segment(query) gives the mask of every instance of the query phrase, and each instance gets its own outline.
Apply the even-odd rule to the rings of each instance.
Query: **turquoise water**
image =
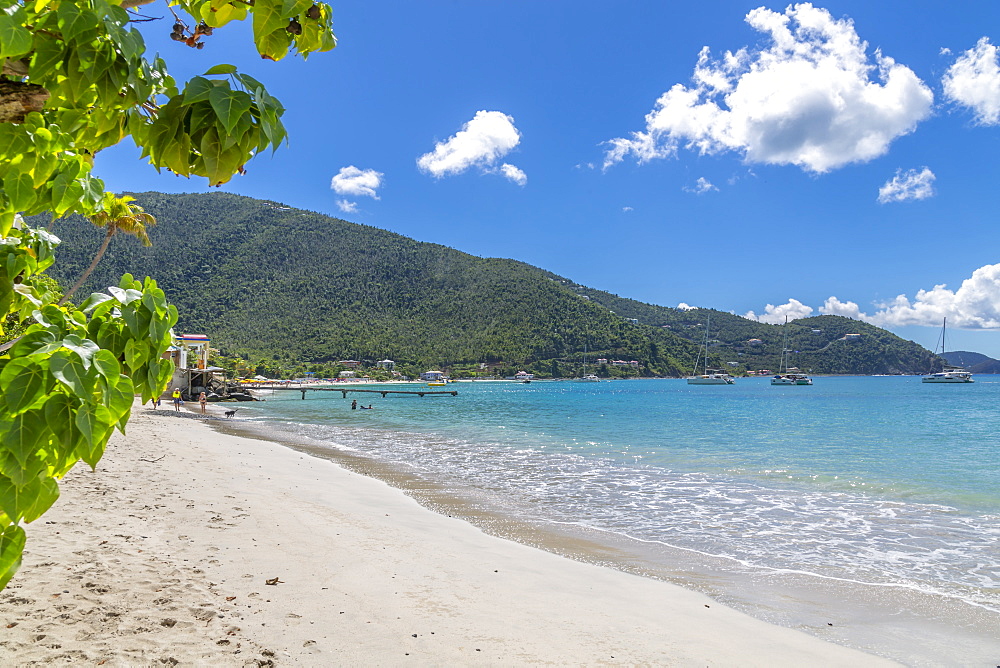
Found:
[[[1000,379],[987,376],[970,385],[930,385],[915,377],[818,377],[813,386],[772,387],[767,379],[740,379],[734,386],[690,386],[679,380],[514,383],[472,382],[454,384],[458,397],[402,397],[311,392],[303,402],[298,392],[275,392],[266,402],[249,405],[240,413],[321,444],[396,465],[446,485],[478,490],[507,510],[538,520],[578,526],[729,560],[750,571],[803,574],[868,586],[891,586],[919,592],[992,614],[1000,610]],[[353,397],[376,410],[349,410]]]

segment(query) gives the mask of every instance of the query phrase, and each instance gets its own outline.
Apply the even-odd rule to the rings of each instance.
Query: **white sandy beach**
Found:
[[[113,666],[166,664],[223,665],[583,665],[870,666],[890,663],[794,630],[766,624],[674,585],[570,560],[486,534],[465,522],[432,512],[390,486],[278,444],[220,434],[200,418],[136,406],[127,436],[115,435],[96,473],[79,464],[62,483],[63,495],[51,511],[30,526],[24,566],[0,598],[0,664],[66,663]]]

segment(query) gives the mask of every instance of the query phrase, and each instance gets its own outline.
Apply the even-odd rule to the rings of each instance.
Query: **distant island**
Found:
[[[177,331],[207,333],[224,356],[243,361],[247,367],[285,375],[307,371],[323,376],[335,373],[339,360],[358,360],[366,367],[389,357],[399,370],[412,375],[431,368],[446,368],[453,376],[510,375],[523,369],[539,378],[579,376],[584,370],[606,377],[676,377],[691,373],[707,319],[711,313],[710,364],[737,375],[778,369],[782,327],[760,323],[727,312],[698,308],[685,310],[643,303],[580,285],[569,279],[516,260],[476,257],[447,247],[277,203],[225,193],[171,194],[151,192],[132,194],[159,223],[148,231],[154,246],[146,248],[125,235],[117,236],[86,287],[96,291],[116,282],[123,272],[154,276],[181,313]],[[943,361],[925,348],[869,324],[837,316],[817,316],[788,323],[790,363],[815,374],[913,374],[938,370]],[[79,277],[104,234],[80,217],[57,221],[53,230],[63,240],[56,278],[65,285]]]
[[[940,355],[950,365],[961,367],[970,371],[975,374],[993,374],[1000,373],[1000,360],[997,360],[980,353],[965,351],[954,351],[952,352],[946,352]]]

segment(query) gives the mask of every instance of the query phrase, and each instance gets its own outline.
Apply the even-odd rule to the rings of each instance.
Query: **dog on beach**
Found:
[[[230,410],[226,410],[224,414],[226,418],[233,418],[238,410],[239,410],[239,408],[235,408]]]

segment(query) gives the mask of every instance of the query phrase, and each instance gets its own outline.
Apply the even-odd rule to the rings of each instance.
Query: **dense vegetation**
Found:
[[[305,360],[319,364],[344,359],[374,361],[390,357],[409,372],[435,367],[477,369],[480,363],[502,363],[501,373],[524,368],[542,375],[573,376],[580,372],[585,353],[590,366],[598,359],[640,361],[639,369],[591,366],[588,370],[611,375],[684,375],[692,370],[708,310],[681,310],[645,304],[581,286],[554,274],[514,260],[475,257],[456,250],[279,204],[223,193],[175,195],[143,192],[134,196],[160,223],[148,232],[154,246],[146,249],[134,239],[116,237],[88,283],[99,287],[125,271],[156,276],[172,302],[179,306],[181,331],[208,333],[224,354],[239,356],[274,370]],[[870,325],[839,317],[821,316],[788,324],[789,348],[798,351],[791,363],[817,373],[874,373],[925,372],[939,361],[923,348]],[[783,329],[712,310],[711,364],[735,370],[777,369]],[[82,220],[58,221],[53,231],[64,239],[58,276],[65,284],[78,277],[104,236]],[[856,342],[837,341],[849,332],[863,334]],[[746,343],[758,337],[760,346]]]

